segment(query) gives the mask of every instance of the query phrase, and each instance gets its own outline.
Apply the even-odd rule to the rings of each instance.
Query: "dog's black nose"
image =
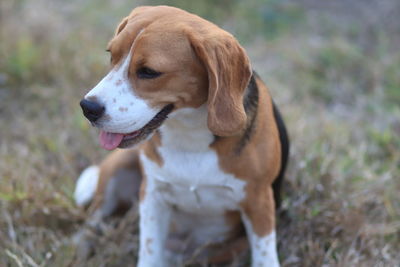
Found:
[[[80,105],[86,118],[91,122],[94,122],[100,118],[103,114],[105,110],[104,106],[103,106],[96,102],[84,99],[80,101]]]

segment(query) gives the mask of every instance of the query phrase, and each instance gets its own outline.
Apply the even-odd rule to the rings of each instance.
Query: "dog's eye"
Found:
[[[162,73],[156,71],[152,69],[145,67],[143,67],[137,70],[137,74],[138,78],[143,79],[153,79],[159,77]]]

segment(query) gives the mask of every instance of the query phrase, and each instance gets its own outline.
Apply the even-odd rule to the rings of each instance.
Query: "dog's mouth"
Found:
[[[120,148],[124,148],[132,146],[138,143],[146,138],[163,123],[168,116],[172,111],[174,107],[173,104],[168,104],[149,121],[145,126],[140,129],[133,132],[124,134],[125,133],[116,133],[108,132],[100,130],[99,140],[102,147],[107,150],[112,150],[118,147]]]

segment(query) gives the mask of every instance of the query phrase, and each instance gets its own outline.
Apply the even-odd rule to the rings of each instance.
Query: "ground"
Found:
[[[165,3],[188,9],[209,19],[235,34],[248,52],[254,67],[267,84],[287,123],[292,145],[289,167],[283,187],[284,198],[278,221],[279,254],[282,266],[398,266],[400,259],[400,160],[400,23],[400,5],[397,0],[333,1],[302,0],[296,1],[257,0],[241,1],[132,1],[128,4],[123,1],[78,1],[23,0],[0,2],[0,243],[0,266],[134,266],[137,248],[137,215],[134,209],[121,220],[114,220],[100,229],[95,229],[96,253],[87,263],[78,260],[72,237],[84,224],[85,212],[75,206],[72,197],[75,179],[85,167],[102,159],[107,153],[99,148],[96,130],[91,128],[82,115],[78,104],[83,95],[107,72],[108,56],[104,51],[117,23],[136,5]]]

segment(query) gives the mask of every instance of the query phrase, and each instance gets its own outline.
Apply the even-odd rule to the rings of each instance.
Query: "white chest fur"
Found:
[[[161,197],[163,201],[174,206],[183,211],[190,213],[220,213],[229,210],[237,209],[237,205],[244,197],[244,189],[245,183],[231,175],[223,172],[219,167],[217,157],[214,151],[196,152],[177,152],[161,148],[159,152],[164,160],[163,166],[161,167],[144,157],[142,159],[146,172],[147,177],[153,186],[153,191],[156,197]]]
[[[141,157],[151,191],[155,197],[159,197],[167,203],[185,212],[197,214],[212,215],[222,214],[227,210],[238,209],[238,204],[245,196],[245,182],[223,171],[218,164],[218,157],[214,150],[210,149],[209,145],[213,140],[213,135],[207,128],[205,107],[201,107],[197,109],[183,109],[176,112],[171,116],[161,128],[162,144],[158,150],[163,161],[163,163],[161,167],[143,155]]]

